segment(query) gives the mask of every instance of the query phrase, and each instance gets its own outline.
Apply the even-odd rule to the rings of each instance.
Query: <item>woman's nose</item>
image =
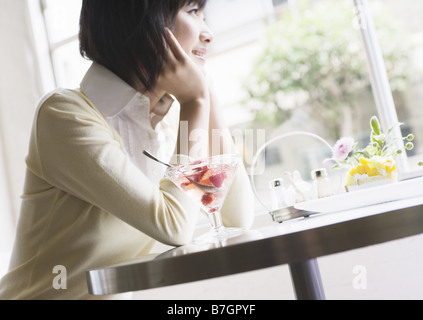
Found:
[[[200,35],[200,39],[201,41],[209,44],[213,42],[214,38],[214,35],[210,28],[206,25],[205,26],[205,27],[203,31],[202,31]]]

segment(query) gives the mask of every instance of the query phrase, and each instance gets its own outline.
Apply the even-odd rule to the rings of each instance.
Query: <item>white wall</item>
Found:
[[[0,230],[0,252],[5,251],[9,251],[12,244],[14,225],[14,220],[11,214],[11,211],[9,195],[9,191],[5,182],[7,181],[5,172],[5,168],[2,164],[0,167],[0,181],[3,183],[0,183],[0,213],[1,217]],[[0,154],[4,154],[2,145],[0,140]]]
[[[11,212],[8,189],[5,183],[0,183],[0,279],[7,270],[10,254],[10,248],[12,247],[12,243],[14,230],[14,225],[12,217],[9,213]],[[5,169],[3,165],[0,165],[0,182],[4,182],[8,180],[6,180]],[[1,142],[0,140],[0,154],[4,154]]]
[[[19,210],[25,172],[25,158],[34,111],[38,100],[42,92],[35,55],[34,46],[27,4],[27,0],[0,0],[0,41],[1,45],[0,56],[0,144],[1,151],[0,166],[0,252],[9,251],[12,245],[14,229]]]

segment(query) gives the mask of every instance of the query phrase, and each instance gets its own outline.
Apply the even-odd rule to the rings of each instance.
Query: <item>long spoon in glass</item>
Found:
[[[201,184],[189,177],[186,177],[189,181],[198,187],[208,192],[218,193],[218,192],[222,191],[222,188],[219,188],[214,186]],[[157,158],[157,157],[153,155],[148,151],[144,150],[143,153],[145,155],[151,159],[170,168],[174,168],[174,166]]]

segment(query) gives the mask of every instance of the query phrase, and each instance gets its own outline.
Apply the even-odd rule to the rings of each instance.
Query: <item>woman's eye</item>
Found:
[[[188,12],[191,14],[197,15],[199,11],[199,9],[197,8],[193,9],[192,9]]]

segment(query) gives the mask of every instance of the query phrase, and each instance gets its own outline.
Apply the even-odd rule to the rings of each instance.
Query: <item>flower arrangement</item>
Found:
[[[394,128],[401,125],[400,123],[388,129],[386,133],[382,131],[377,117],[373,116],[370,120],[370,126],[371,130],[369,143],[364,149],[359,149],[356,142],[351,137],[344,137],[337,141],[333,149],[333,154],[331,160],[335,162],[334,168],[348,168],[348,170],[345,183],[347,190],[354,186],[362,185],[366,183],[379,181],[392,182],[397,180],[397,173],[395,157],[407,150],[411,150],[415,147],[413,143],[414,137],[411,133],[405,137],[398,138],[393,135]],[[399,139],[402,139],[405,146],[399,149],[397,143]]]

